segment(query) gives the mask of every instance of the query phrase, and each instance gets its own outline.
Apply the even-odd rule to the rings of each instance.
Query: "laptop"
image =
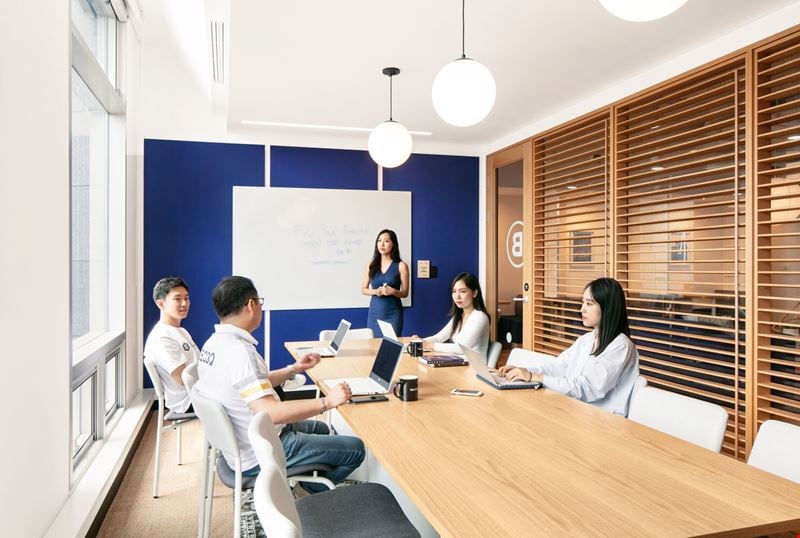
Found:
[[[387,394],[391,388],[391,382],[396,372],[404,346],[400,342],[384,337],[381,343],[373,364],[369,377],[345,378],[330,379],[324,380],[328,387],[332,387],[345,381],[351,387],[352,396],[376,394]]]
[[[494,373],[487,365],[486,358],[479,353],[465,346],[458,344],[469,361],[469,366],[475,371],[476,375],[479,379],[496,388],[501,390],[510,389],[538,389],[542,387],[542,382],[511,381]]]
[[[337,354],[346,335],[351,325],[349,321],[342,319],[339,324],[335,334],[330,344],[325,347],[319,347],[297,348],[297,351],[301,351],[304,353],[316,353],[323,357],[332,357]]]
[[[396,340],[398,339],[393,327],[390,323],[382,320],[376,320],[379,327],[383,336]]]

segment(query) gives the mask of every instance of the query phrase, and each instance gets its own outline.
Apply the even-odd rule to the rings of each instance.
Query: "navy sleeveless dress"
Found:
[[[380,319],[389,323],[393,326],[397,336],[401,336],[403,327],[403,316],[402,303],[400,298],[393,296],[371,296],[367,322],[367,327],[371,328],[375,337],[381,337],[382,333],[377,324],[376,320]],[[376,289],[380,287],[385,283],[389,286],[399,290],[401,287],[401,281],[399,269],[399,262],[393,261],[385,273],[377,272],[370,281],[370,285],[372,289]]]

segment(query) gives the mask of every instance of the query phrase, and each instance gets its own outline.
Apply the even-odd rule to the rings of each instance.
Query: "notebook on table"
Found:
[[[397,370],[403,348],[403,344],[391,339],[384,337],[381,342],[370,373],[368,377],[326,379],[324,381],[328,387],[333,387],[340,383],[345,382],[349,385],[353,396],[375,394],[387,394],[391,388],[391,382]]]
[[[335,334],[332,340],[328,346],[320,347],[310,347],[298,348],[295,350],[304,354],[309,353],[316,353],[323,357],[332,357],[337,354],[346,335],[351,325],[349,321],[342,319],[339,324]]]
[[[468,364],[465,357],[459,355],[445,354],[430,354],[418,358],[418,361],[430,367],[438,367],[461,366]]]
[[[470,348],[459,344],[462,350],[469,361],[469,365],[475,372],[477,377],[481,380],[497,389],[503,390],[508,389],[538,389],[542,387],[542,382],[511,381],[496,374],[488,367],[486,357]]]

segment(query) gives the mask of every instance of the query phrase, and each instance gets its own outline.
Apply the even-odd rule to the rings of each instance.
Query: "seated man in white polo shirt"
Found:
[[[257,342],[251,333],[261,325],[263,301],[250,279],[233,275],[222,280],[212,292],[212,303],[221,323],[215,326],[215,332],[202,347],[198,367],[199,380],[195,388],[201,395],[220,402],[231,420],[239,449],[243,474],[247,476],[257,475],[260,469],[248,438],[248,428],[253,415],[261,411],[268,412],[277,428],[286,454],[287,467],[309,464],[325,464],[334,468],[331,472],[321,473],[334,483],[339,483],[361,464],[365,456],[364,446],[359,438],[341,435],[329,435],[328,427],[322,422],[307,419],[336,407],[351,397],[350,389],[346,383],[335,386],[324,398],[281,401],[274,389],[296,373],[309,369],[320,361],[320,355],[313,353],[307,354],[294,364],[282,369],[269,371],[264,360],[255,348]],[[303,488],[312,493],[326,490],[323,485],[303,482]],[[226,462],[233,469],[233,461]]]
[[[187,331],[181,327],[181,321],[188,316],[190,304],[188,286],[183,279],[176,277],[166,277],[157,282],[153,290],[153,299],[160,311],[160,319],[148,335],[144,350],[144,356],[154,359],[164,391],[165,406],[173,412],[184,413],[191,410],[190,398],[180,375],[189,363],[197,361],[200,352]]]

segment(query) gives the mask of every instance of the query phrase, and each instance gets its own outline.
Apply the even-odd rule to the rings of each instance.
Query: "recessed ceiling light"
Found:
[[[571,186],[567,186],[568,191],[569,190],[573,190],[577,189],[577,187],[573,185],[569,185]]]
[[[658,125],[654,125],[649,128],[652,130],[657,129],[661,126],[657,124]]]
[[[662,166],[652,166],[650,169],[650,170],[655,171],[663,171],[665,168]]]
[[[342,126],[333,125],[311,124],[276,122],[249,120],[240,120],[243,125],[252,125],[276,127],[299,128],[307,129],[330,130],[358,132],[372,132],[374,128]],[[412,135],[430,136],[433,132],[419,131],[409,131]]]
[[[795,141],[800,140],[800,135],[792,135],[787,138],[787,139],[791,141]]]

